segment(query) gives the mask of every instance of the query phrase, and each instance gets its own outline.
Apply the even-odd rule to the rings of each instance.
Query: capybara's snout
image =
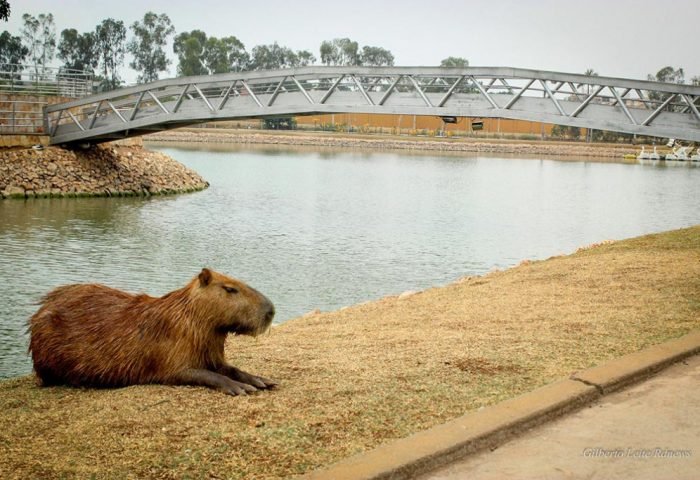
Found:
[[[267,327],[271,324],[275,314],[275,308],[273,303],[266,297],[258,292],[262,299],[261,304],[261,308],[262,316],[264,320],[264,326]]]

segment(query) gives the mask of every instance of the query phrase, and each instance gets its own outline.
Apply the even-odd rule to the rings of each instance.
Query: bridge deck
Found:
[[[461,69],[430,67],[306,67],[297,69],[230,73],[218,75],[170,79],[99,94],[46,108],[46,127],[53,144],[76,142],[101,142],[209,121],[329,113],[369,113],[519,119],[644,135],[700,141],[700,87],[625,79],[499,67],[472,67]]]

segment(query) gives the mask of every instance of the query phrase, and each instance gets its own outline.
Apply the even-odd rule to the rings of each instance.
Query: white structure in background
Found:
[[[637,156],[637,160],[660,160],[661,158],[659,154],[657,152],[657,147],[654,145],[652,154],[645,151],[645,147],[643,145],[641,151]]]
[[[660,160],[660,156],[657,152],[657,147],[654,145],[653,149],[653,153],[650,153],[648,157],[651,160]]]
[[[689,160],[689,154],[692,150],[692,147],[686,147],[680,146],[673,149],[673,153],[665,155],[665,160],[676,160],[685,161]]]
[[[646,160],[650,159],[650,154],[646,152],[645,153],[645,148],[646,147],[642,146],[641,151],[638,155],[637,158],[637,160]]]

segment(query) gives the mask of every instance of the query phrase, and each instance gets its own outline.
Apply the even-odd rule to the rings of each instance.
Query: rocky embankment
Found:
[[[224,129],[188,128],[155,133],[144,137],[146,141],[163,142],[187,142],[253,144],[268,144],[349,148],[412,150],[422,150],[448,152],[488,153],[501,154],[550,156],[557,157],[568,156],[620,160],[624,154],[636,152],[636,148],[629,145],[594,144],[566,142],[526,141],[498,139],[447,138],[421,137],[371,136],[356,134],[326,134],[315,132],[291,132],[285,133],[251,132],[246,130]]]
[[[162,153],[151,151],[139,146],[124,146],[105,144],[82,150],[71,150],[54,147],[49,147],[39,150],[28,148],[0,150],[0,195],[4,198],[16,198],[80,196],[143,196],[189,192],[206,188],[209,184],[195,172]]]

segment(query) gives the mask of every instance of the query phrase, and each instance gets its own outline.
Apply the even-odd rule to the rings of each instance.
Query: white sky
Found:
[[[398,66],[436,65],[447,56],[466,57],[472,66],[507,66],[580,73],[591,67],[602,75],[643,79],[667,65],[684,68],[687,80],[700,74],[700,0],[481,0],[286,0],[240,1],[188,0],[10,0],[12,11],[10,22],[0,22],[0,30],[8,29],[14,36],[19,34],[22,14],[54,13],[58,36],[64,28],[76,28],[79,32],[90,31],[105,18],[122,19],[127,27],[149,10],[169,14],[177,33],[197,29],[218,37],[236,35],[249,51],[257,44],[277,42],[296,50],[308,49],[317,57],[320,41],[347,36],[362,45],[379,46],[391,50]],[[125,68],[122,76],[130,83],[135,81],[137,74]],[[162,78],[175,76],[174,63]],[[169,44],[169,55],[175,60]]]

